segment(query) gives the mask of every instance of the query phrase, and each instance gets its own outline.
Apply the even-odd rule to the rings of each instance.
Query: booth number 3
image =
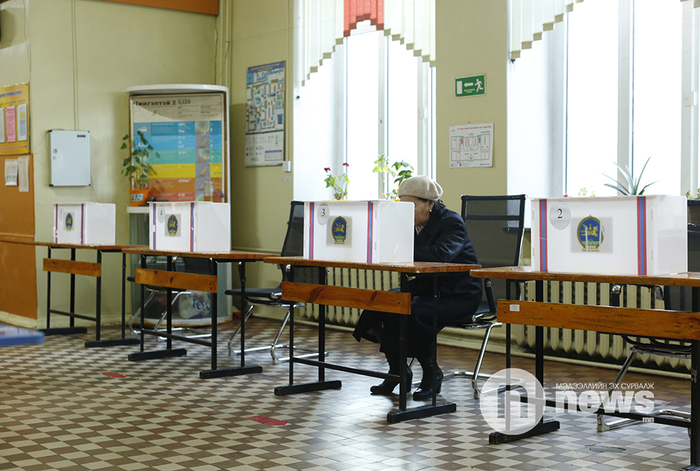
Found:
[[[320,225],[326,225],[330,217],[330,210],[327,204],[323,203],[318,206],[317,213],[317,220]]]

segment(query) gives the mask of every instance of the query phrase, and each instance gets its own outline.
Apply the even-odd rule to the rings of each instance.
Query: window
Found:
[[[509,149],[508,192],[525,192],[532,196],[554,197],[594,192],[596,196],[615,195],[616,191],[603,185],[612,182],[602,174],[618,179],[616,164],[623,166],[629,165],[636,177],[651,156],[642,179],[643,184],[656,182],[646,190],[648,194],[681,194],[698,187],[697,160],[698,111],[692,104],[697,99],[698,81],[698,20],[700,9],[693,9],[691,2],[639,0],[588,0],[580,4],[547,34],[511,66],[509,77]],[[527,182],[522,176],[540,172],[547,176]]]
[[[681,150],[682,78],[682,44],[683,4],[675,1],[657,2],[637,0],[634,5],[634,53],[633,90],[634,94],[633,113],[633,152],[635,173],[641,171],[647,159],[651,158],[643,176],[647,183],[658,181],[648,190],[655,194],[682,194],[681,189]]]
[[[616,2],[591,0],[584,9],[582,4],[577,6],[574,12],[566,17],[568,21],[568,31],[566,111],[567,118],[565,167],[566,171],[565,193],[575,197],[582,189],[595,191],[595,195],[614,194],[614,190],[605,187],[602,183],[614,183],[601,174],[617,178],[617,170],[614,164],[617,160],[618,104],[618,48],[609,46],[618,42],[618,15]],[[593,33],[590,29],[591,24],[598,25]]]
[[[375,161],[380,154],[386,154],[390,162],[405,161],[413,166],[417,174],[434,175],[433,126],[434,118],[433,95],[433,69],[398,42],[378,31],[366,21],[360,24],[319,68],[295,93],[294,120],[294,173],[304,178],[294,178],[294,198],[302,200],[328,199],[332,197],[331,190],[325,188],[325,168],[330,166],[332,173],[339,173],[346,162],[350,181],[348,199],[377,199],[381,191],[379,176],[372,172]]]

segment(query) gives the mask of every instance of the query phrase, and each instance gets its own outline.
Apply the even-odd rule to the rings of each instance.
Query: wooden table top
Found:
[[[134,245],[125,244],[113,245],[99,245],[77,244],[69,244],[50,242],[44,242],[38,241],[33,244],[39,246],[44,246],[52,248],[66,248],[85,249],[89,249],[105,251],[120,252],[124,249],[129,248],[140,248],[148,246]]]
[[[623,275],[593,274],[558,272],[547,272],[535,271],[529,266],[512,267],[483,268],[472,270],[471,276],[482,278],[489,278],[519,280],[527,281],[529,280],[583,282],[625,284],[633,284],[675,286],[700,286],[700,272],[688,272],[659,275]]]
[[[328,267],[372,270],[419,274],[436,273],[463,272],[468,272],[475,269],[480,268],[481,265],[432,262],[412,262],[398,263],[394,262],[378,263],[371,263],[317,260],[312,260],[301,257],[286,257],[274,256],[263,259],[265,263],[270,263],[282,265]]]
[[[275,255],[276,254],[248,251],[240,251],[236,250],[225,252],[190,252],[174,251],[152,250],[145,246],[123,248],[124,253],[132,254],[158,256],[173,256],[180,257],[203,258],[221,260],[240,260],[261,261],[264,259]]]

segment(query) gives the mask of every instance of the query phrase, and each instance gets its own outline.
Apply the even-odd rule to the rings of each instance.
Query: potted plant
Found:
[[[347,198],[349,181],[349,177],[347,171],[348,163],[342,163],[344,171],[341,175],[335,175],[331,173],[331,168],[329,167],[324,168],[327,175],[324,180],[326,184],[326,188],[332,188],[333,190],[335,200],[343,200]]]
[[[382,181],[383,193],[380,197],[383,199],[398,199],[398,186],[406,179],[411,177],[414,169],[411,165],[404,161],[397,161],[390,165],[388,158],[385,154],[381,154],[375,162],[375,166],[373,172],[381,175]],[[391,177],[396,177],[394,181],[395,188],[391,189]]]
[[[151,175],[156,173],[150,163],[150,152],[155,149],[149,144],[142,131],[137,131],[137,137],[134,142],[133,148],[130,153],[123,161],[122,175],[126,176],[130,181],[130,200],[132,206],[141,206],[147,203],[150,191],[150,179]],[[127,144],[130,140],[129,133],[122,138],[121,150],[130,148]],[[155,153],[155,157],[159,157],[159,153]]]
[[[634,174],[627,165],[623,168],[614,162],[613,162],[623,175],[625,181],[619,181],[607,175],[603,174],[606,177],[615,182],[615,185],[607,183],[603,184],[606,186],[614,189],[623,195],[643,195],[647,188],[656,182],[650,183],[640,188],[641,179],[644,172],[651,157],[649,157],[642,168],[637,179],[635,181]]]

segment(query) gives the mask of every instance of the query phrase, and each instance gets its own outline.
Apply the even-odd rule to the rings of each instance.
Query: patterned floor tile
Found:
[[[237,377],[199,379],[199,371],[210,369],[210,349],[188,343],[186,357],[132,362],[126,358],[139,347],[83,348],[84,341],[94,337],[94,331],[79,335],[46,337],[44,345],[0,348],[0,470],[159,470],[163,471],[270,470],[518,470],[677,470],[689,463],[688,435],[686,429],[655,424],[637,425],[601,433],[596,431],[596,417],[590,413],[547,410],[546,415],[560,420],[561,428],[557,432],[500,445],[490,445],[487,438],[492,431],[482,416],[468,379],[458,378],[445,382],[440,398],[457,404],[456,413],[393,424],[386,422],[387,412],[398,407],[398,394],[387,397],[369,395],[369,388],[380,379],[327,370],[325,378],[342,380],[342,389],[278,397],[273,394],[274,388],[288,383],[288,363],[273,364],[269,353],[246,354],[246,363],[263,365],[263,373]],[[385,372],[386,364],[373,343],[357,343],[347,331],[327,330],[328,361],[358,368]],[[626,382],[652,383],[655,405],[688,410],[689,384],[687,380],[629,372]],[[612,381],[616,371],[548,361],[545,368],[547,393],[554,396],[556,384]],[[461,370],[474,364],[477,352],[441,345],[438,356],[443,371]],[[255,318],[247,327],[248,347],[260,345],[274,336],[277,323]],[[220,367],[238,366],[240,357],[228,357],[225,345],[231,325],[224,325],[218,357]],[[295,365],[295,384],[315,381],[319,372],[311,366]],[[314,345],[316,329],[297,325],[297,342]],[[504,367],[503,355],[488,354],[482,370],[494,372]],[[535,362],[527,358],[513,358],[513,366],[532,371]],[[165,344],[148,337],[145,350],[163,349]],[[103,338],[117,338],[119,330],[105,327]],[[413,365],[414,377],[419,382],[420,366]],[[409,408],[426,404],[408,399]]]

